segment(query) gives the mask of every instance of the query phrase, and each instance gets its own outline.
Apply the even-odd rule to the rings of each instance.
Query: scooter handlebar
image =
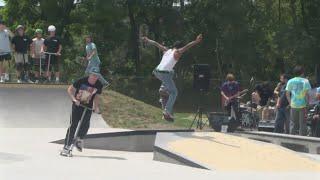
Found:
[[[44,52],[43,53],[43,54],[54,55],[59,55],[56,53]]]

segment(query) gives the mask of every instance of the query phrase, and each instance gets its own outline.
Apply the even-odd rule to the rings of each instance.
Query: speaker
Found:
[[[205,92],[209,91],[210,81],[211,76],[210,71],[210,66],[207,64],[195,64],[194,67],[194,75],[193,86],[195,90]]]

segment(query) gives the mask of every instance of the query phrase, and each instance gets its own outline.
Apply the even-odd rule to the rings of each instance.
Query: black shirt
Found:
[[[28,50],[30,46],[33,41],[27,36],[26,35],[22,36],[16,35],[18,36],[14,36],[11,41],[14,45],[15,47],[15,51],[19,53],[27,53]]]
[[[76,90],[75,95],[76,99],[80,101],[81,103],[82,104],[91,108],[92,108],[93,104],[93,99],[94,99],[96,94],[101,94],[102,92],[103,85],[102,84],[99,80],[93,85],[89,84],[88,79],[88,77],[84,77],[74,82],[73,86]]]
[[[286,89],[285,91],[286,87],[286,83],[285,86],[284,84],[280,90],[279,96],[280,100],[280,108],[286,108],[289,104],[289,103],[286,96]]]
[[[55,36],[53,37],[47,37],[49,38],[45,39],[44,44],[47,48],[47,52],[53,53],[57,53],[59,49],[59,47],[61,44],[61,42],[59,38]]]

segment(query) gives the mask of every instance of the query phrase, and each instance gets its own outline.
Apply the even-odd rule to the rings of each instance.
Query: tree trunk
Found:
[[[130,21],[131,31],[131,40],[132,56],[133,60],[134,58],[135,68],[135,73],[138,75],[140,72],[140,59],[139,42],[139,33],[138,28],[134,14],[132,5],[133,6],[132,2],[128,0],[127,2],[128,8],[128,13]]]

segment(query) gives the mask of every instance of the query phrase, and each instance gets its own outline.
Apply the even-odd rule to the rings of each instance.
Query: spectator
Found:
[[[257,105],[263,106],[267,106],[270,99],[271,98],[273,97],[273,92],[270,86],[270,83],[268,82],[262,82],[264,83],[257,84],[255,87],[253,95],[253,98],[257,100],[254,101],[258,104]]]
[[[5,62],[11,60],[11,53],[10,36],[11,38],[13,37],[13,33],[8,29],[6,27],[4,22],[0,20],[0,83],[2,83],[6,81],[9,81],[9,75],[6,70],[5,66]]]
[[[304,71],[303,67],[299,66],[294,67],[294,73],[295,77],[289,80],[286,87],[286,95],[291,108],[290,119],[291,119],[290,124],[290,134],[294,134],[305,135],[307,134],[306,120],[305,116],[306,112],[306,108],[308,104],[308,92],[311,88],[311,86],[308,79],[304,78]]]
[[[15,61],[16,65],[17,75],[17,82],[20,83],[24,80],[30,83],[34,83],[29,79],[29,68],[30,68],[28,56],[28,50],[32,51],[32,40],[26,35],[25,34],[25,30],[24,26],[20,25],[18,25],[16,29],[16,33],[14,37],[12,39],[13,49],[15,53],[14,54]],[[21,77],[21,72],[23,71],[24,73],[24,77]]]
[[[97,49],[95,43],[94,44],[92,38],[89,34],[85,39],[86,43],[86,59],[88,62],[88,64],[85,72],[87,73],[85,74],[89,74],[89,72],[92,68],[96,68],[100,70],[100,65],[101,63],[98,54]]]
[[[276,110],[275,127],[274,132],[279,133],[284,133],[284,132],[288,134],[289,132],[289,124],[290,120],[289,118],[290,116],[289,103],[286,97],[286,85],[288,81],[289,78],[288,77],[286,74],[282,74],[280,77],[280,82],[277,86],[274,92],[276,93],[278,97],[276,105]]]
[[[35,34],[36,37],[33,40],[32,56],[33,60],[34,67],[35,73],[35,83],[39,83],[39,79],[41,75],[40,72],[40,67],[41,69],[41,70],[45,70],[43,60],[45,58],[44,54],[41,53],[41,47],[42,47],[44,43],[44,38],[43,40],[42,35],[43,31],[40,29],[36,29]],[[40,66],[41,63],[41,68]]]
[[[315,115],[313,117],[312,126],[311,130],[312,128],[312,134],[316,137],[320,137],[320,103],[319,101],[315,108]],[[318,87],[317,90],[317,95],[316,95],[318,100],[320,101],[320,87]]]
[[[52,69],[55,73],[55,78],[56,83],[59,83],[60,81],[60,73],[59,69],[60,59],[62,48],[61,42],[59,38],[56,35],[56,27],[52,25],[51,25],[48,27],[49,37],[44,40],[44,44],[42,47],[42,52],[54,53],[54,55],[52,55],[46,54],[46,67],[50,66],[46,75],[48,79],[48,81],[51,81],[51,75]],[[50,64],[48,64],[49,62],[49,56],[50,58]]]

